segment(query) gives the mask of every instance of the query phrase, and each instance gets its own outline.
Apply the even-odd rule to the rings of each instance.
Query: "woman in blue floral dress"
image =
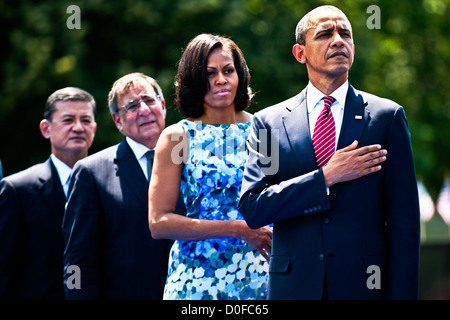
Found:
[[[188,44],[179,63],[176,82],[177,106],[186,119],[165,129],[158,142],[149,193],[149,224],[153,238],[168,238],[176,240],[170,252],[169,267],[163,299],[265,299],[267,291],[268,263],[272,240],[272,229],[268,227],[253,230],[248,227],[237,208],[245,161],[247,156],[246,141],[251,129],[251,115],[245,111],[252,97],[249,82],[250,76],[244,57],[235,43],[227,38],[202,33]],[[186,216],[174,214],[178,193],[182,192],[187,211]]]

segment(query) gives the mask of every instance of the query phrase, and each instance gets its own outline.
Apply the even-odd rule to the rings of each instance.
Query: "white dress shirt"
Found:
[[[147,147],[139,143],[128,137],[126,137],[126,140],[132,150],[138,161],[139,165],[140,165],[147,180],[148,180],[147,167],[147,158],[145,155],[147,151],[152,150]]]
[[[59,159],[53,154],[51,154],[50,158],[55,166],[59,176],[66,198],[67,198],[69,186],[70,178],[72,170],[69,166]]]
[[[309,81],[307,88],[307,102],[308,114],[310,129],[311,138],[312,137],[317,120],[321,112],[324,107],[324,101],[322,100],[325,95],[320,91]],[[331,106],[331,110],[335,123],[336,134],[335,147],[335,151],[336,149],[342,125],[345,103],[349,85],[348,80],[332,93],[329,95],[336,99]]]

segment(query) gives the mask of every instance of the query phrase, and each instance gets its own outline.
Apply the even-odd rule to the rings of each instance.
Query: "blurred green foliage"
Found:
[[[405,107],[411,132],[417,173],[435,200],[444,178],[450,172],[450,79],[448,75],[450,60],[449,14],[450,0],[402,0],[398,1],[356,0],[329,1],[297,0],[169,0],[135,1],[128,0],[14,1],[0,0],[0,39],[2,46],[0,53],[0,113],[0,155],[5,175],[19,171],[48,157],[50,150],[49,143],[40,134],[38,125],[42,117],[45,101],[53,91],[66,86],[78,86],[92,93],[97,101],[99,112],[97,119],[98,129],[91,153],[116,143],[122,138],[113,124],[106,102],[107,96],[113,82],[126,73],[137,71],[143,72],[157,79],[162,86],[169,109],[167,120],[168,126],[182,118],[174,107],[174,79],[177,63],[186,44],[199,33],[208,32],[230,37],[241,47],[251,71],[251,85],[256,94],[249,111],[253,113],[296,94],[307,85],[306,68],[294,59],[291,52],[296,24],[305,13],[318,5],[333,3],[345,12],[352,24],[356,47],[356,58],[350,74],[350,82],[358,89],[391,99]],[[72,14],[66,12],[69,5],[78,5],[81,11],[81,29],[69,29],[65,23]],[[380,29],[369,29],[366,23],[371,14],[366,11],[370,5],[378,5],[381,13]]]

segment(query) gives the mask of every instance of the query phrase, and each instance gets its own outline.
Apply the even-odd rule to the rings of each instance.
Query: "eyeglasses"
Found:
[[[157,102],[157,100],[161,101],[161,97],[160,95],[156,95],[156,99],[150,96],[148,96],[144,95],[138,99],[135,99],[130,101],[124,105],[119,108],[120,109],[124,109],[126,113],[130,114],[134,113],[138,111],[141,105],[141,102],[143,102],[149,107],[155,105]]]

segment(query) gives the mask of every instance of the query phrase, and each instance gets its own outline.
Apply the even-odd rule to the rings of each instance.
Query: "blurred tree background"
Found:
[[[318,5],[331,4],[338,6],[346,13],[353,26],[356,49],[355,62],[350,73],[350,81],[356,88],[389,98],[404,106],[407,114],[412,138],[417,174],[425,183],[433,198],[437,196],[445,175],[450,172],[450,98],[450,79],[448,75],[450,60],[449,14],[450,0],[416,0],[386,1],[366,0],[328,1],[306,0],[160,0],[144,1],[128,0],[12,1],[0,0],[1,79],[0,126],[1,139],[0,155],[5,175],[19,171],[48,157],[50,144],[40,134],[38,124],[41,119],[46,99],[54,90],[67,86],[78,86],[92,93],[98,102],[98,130],[91,153],[122,140],[111,119],[106,101],[108,92],[114,80],[129,72],[140,71],[156,78],[162,86],[169,109],[166,124],[171,124],[182,118],[174,106],[174,77],[178,60],[186,44],[199,33],[208,32],[231,37],[242,49],[251,70],[253,90],[257,93],[249,111],[253,112],[297,94],[307,83],[306,68],[295,61],[291,53],[296,24],[305,13]],[[78,5],[81,13],[81,29],[69,29],[66,24],[72,12],[66,13],[69,5]],[[369,29],[366,23],[373,13],[366,10],[371,5],[379,6],[381,16],[380,29]]]
[[[352,24],[356,48],[355,62],[350,72],[350,83],[358,89],[391,99],[404,106],[409,122],[418,179],[424,183],[435,201],[445,177],[450,174],[450,45],[450,0],[328,0],[154,0],[148,1],[126,0],[15,1],[0,0],[0,109],[0,156],[5,176],[19,171],[48,158],[50,151],[49,143],[40,135],[39,126],[47,97],[57,89],[68,86],[81,87],[94,95],[98,105],[97,132],[90,154],[117,143],[122,139],[111,118],[107,104],[107,95],[114,81],[129,72],[143,72],[157,79],[163,89],[168,109],[167,126],[181,119],[174,103],[174,78],[178,61],[184,48],[191,39],[200,33],[207,32],[231,37],[243,51],[251,71],[251,85],[256,94],[249,111],[253,113],[296,94],[306,86],[308,80],[305,66],[299,64],[291,54],[296,24],[305,13],[322,4],[336,5],[346,13]],[[81,15],[81,29],[69,29],[66,24],[73,11],[66,11],[70,5],[79,6]],[[372,4],[380,8],[380,29],[369,29],[367,22],[374,12],[367,10]]]

